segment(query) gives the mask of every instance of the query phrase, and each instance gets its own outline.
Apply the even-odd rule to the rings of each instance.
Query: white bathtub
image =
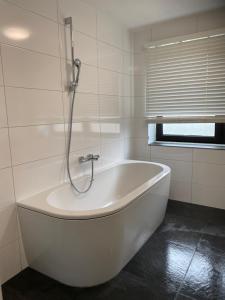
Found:
[[[147,162],[131,161],[123,161],[96,174],[92,189],[86,195],[77,195],[68,184],[46,191],[17,203],[19,207],[19,215],[25,252],[29,265],[36,270],[45,274],[65,284],[80,287],[94,286],[105,282],[117,275],[120,271],[138,251],[163,220],[168,199],[170,180],[170,168],[165,165]],[[80,184],[84,182],[82,178]]]

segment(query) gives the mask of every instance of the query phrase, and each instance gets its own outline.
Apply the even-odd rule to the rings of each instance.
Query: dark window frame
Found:
[[[156,140],[159,141],[178,142],[197,143],[204,143],[221,144],[225,144],[225,124],[221,123],[216,123],[215,126],[215,136],[213,137],[193,136],[170,135],[164,135],[163,132],[163,124],[157,124],[156,127]]]

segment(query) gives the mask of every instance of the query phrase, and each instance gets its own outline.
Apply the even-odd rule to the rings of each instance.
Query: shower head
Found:
[[[82,67],[81,66],[81,62],[80,59],[76,58],[74,61],[74,65],[78,68]]]

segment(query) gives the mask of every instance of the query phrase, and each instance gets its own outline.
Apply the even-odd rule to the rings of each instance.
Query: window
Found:
[[[199,122],[200,118],[210,122],[215,122],[215,116],[220,117],[220,122],[225,122],[225,29],[219,31],[188,36],[169,42],[158,42],[147,46],[146,55],[146,116],[157,121],[159,117],[164,119],[173,118],[193,120],[193,122]],[[171,136],[176,127],[170,126],[164,125],[164,132]],[[201,125],[194,125],[193,133],[196,129],[197,135]],[[213,130],[213,125],[207,125],[209,129]],[[183,130],[181,125],[175,130]],[[183,125],[187,132],[188,125]],[[201,132],[200,137],[204,138]]]
[[[172,124],[169,123],[165,124],[157,124],[156,129],[156,140],[159,141],[185,142],[198,143],[206,143],[221,144],[225,144],[225,124],[216,123],[182,123]]]

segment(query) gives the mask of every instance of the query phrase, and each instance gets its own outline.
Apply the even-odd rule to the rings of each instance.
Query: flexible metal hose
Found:
[[[76,91],[78,84],[78,82],[77,81],[73,88],[73,92],[72,99],[69,116],[68,128],[68,132],[67,151],[66,155],[67,171],[68,175],[71,186],[75,189],[74,190],[80,194],[81,194],[85,193],[89,191],[93,183],[94,179],[94,163],[93,159],[89,160],[91,161],[91,178],[88,187],[84,190],[82,191],[76,187],[72,180],[70,168],[70,157],[71,141],[72,137],[73,121],[74,104],[76,95]]]

